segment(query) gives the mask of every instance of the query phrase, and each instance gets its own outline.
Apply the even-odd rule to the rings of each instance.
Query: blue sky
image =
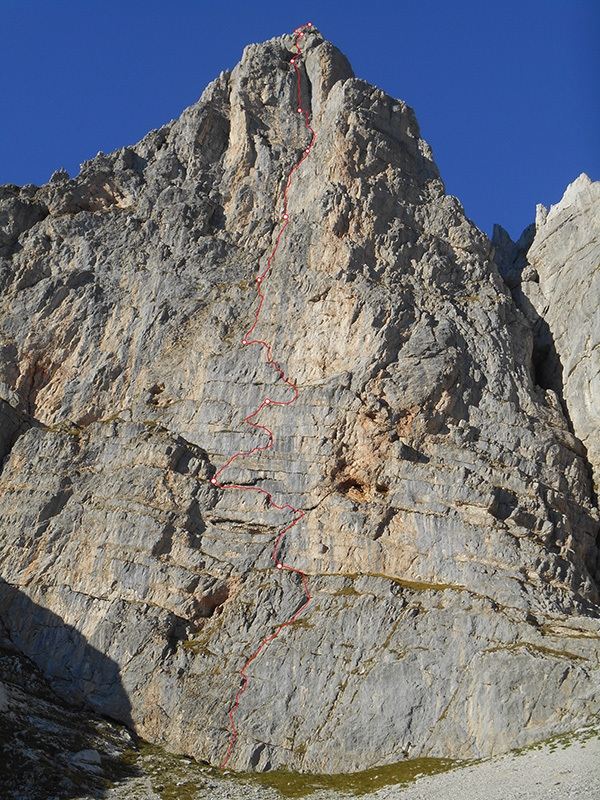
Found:
[[[74,176],[83,160],[137,141],[149,130],[168,122],[197,100],[206,84],[224,69],[233,68],[246,44],[278,36],[310,20],[348,56],[356,74],[413,106],[424,137],[431,144],[448,191],[461,199],[468,215],[488,234],[497,221],[515,237],[534,219],[535,203],[557,203],[566,187],[583,170],[594,180],[600,180],[600,0],[368,0],[279,2],[242,0],[0,0],[0,183],[43,183],[62,165]]]

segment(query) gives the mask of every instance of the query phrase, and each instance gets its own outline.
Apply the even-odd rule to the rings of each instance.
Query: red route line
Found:
[[[290,619],[279,626],[274,633],[263,640],[255,652],[248,658],[240,671],[244,683],[235,696],[235,701],[229,713],[232,734],[222,767],[224,771],[230,758],[238,733],[234,719],[234,715],[239,706],[240,699],[247,688],[249,679],[246,673],[247,669],[269,643],[278,637],[282,630],[291,625],[310,603],[311,599],[305,574],[299,569],[286,565],[279,559],[277,552],[285,534],[305,516],[305,512],[288,503],[281,505],[275,503],[270,492],[262,488],[258,487],[219,483],[219,477],[236,459],[246,457],[258,452],[270,449],[274,443],[274,434],[268,427],[252,422],[253,418],[267,405],[276,405],[287,406],[293,404],[298,397],[299,393],[295,385],[286,378],[283,371],[271,356],[271,345],[262,340],[250,338],[258,324],[265,297],[261,290],[263,281],[270,272],[282,236],[289,224],[288,203],[287,193],[291,185],[294,173],[308,157],[314,145],[316,138],[315,130],[310,126],[308,112],[302,108],[301,95],[301,78],[297,60],[301,56],[300,41],[304,35],[304,29],[313,27],[310,22],[295,29],[296,38],[295,45],[297,55],[291,58],[290,62],[295,68],[297,79],[298,113],[303,114],[306,127],[311,134],[310,144],[305,148],[303,157],[291,168],[283,194],[283,224],[279,231],[265,270],[256,279],[259,303],[254,315],[254,321],[242,340],[242,346],[258,344],[265,350],[267,363],[274,368],[282,381],[293,390],[294,396],[286,401],[273,400],[268,397],[263,400],[257,409],[245,418],[245,422],[255,429],[265,431],[269,438],[268,444],[254,447],[250,450],[236,453],[216,472],[211,482],[216,488],[259,492],[266,496],[270,506],[280,510],[289,510],[296,515],[292,521],[280,531],[276,539],[271,555],[277,569],[284,570],[300,575],[303,587],[307,598]]]

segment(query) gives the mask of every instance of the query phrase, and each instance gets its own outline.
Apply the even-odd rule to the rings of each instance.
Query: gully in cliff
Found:
[[[288,401],[276,401],[268,397],[263,400],[256,410],[245,418],[245,422],[257,430],[265,431],[268,436],[268,444],[254,447],[250,450],[233,454],[225,464],[216,472],[211,482],[218,488],[260,492],[266,496],[271,506],[279,510],[290,510],[294,516],[291,522],[279,531],[271,555],[277,569],[299,574],[306,596],[306,600],[289,620],[280,625],[273,634],[263,640],[260,645],[246,661],[240,672],[242,679],[242,685],[235,697],[235,701],[229,713],[232,734],[222,768],[227,766],[237,735],[237,728],[233,719],[241,698],[248,686],[247,668],[261,653],[270,642],[277,638],[283,629],[291,625],[310,603],[311,597],[308,587],[305,574],[300,570],[282,562],[277,554],[284,535],[294,527],[304,516],[304,511],[289,504],[278,505],[267,490],[259,487],[220,483],[219,477],[235,460],[273,447],[274,437],[270,428],[252,421],[266,406],[273,405],[291,406],[295,402],[299,394],[295,385],[285,376],[284,372],[273,358],[270,343],[252,337],[257,326],[264,301],[263,282],[271,270],[282,236],[290,223],[287,194],[292,182],[294,173],[309,156],[315,142],[316,134],[309,122],[308,111],[302,107],[301,92],[301,74],[297,63],[301,55],[300,43],[305,34],[305,29],[313,27],[310,22],[295,29],[296,38],[295,45],[297,54],[290,61],[296,72],[298,108],[296,112],[303,115],[306,128],[311,135],[311,139],[302,156],[290,171],[283,195],[282,224],[277,235],[273,249],[268,259],[266,269],[256,278],[257,292],[259,300],[252,324],[242,339],[242,346],[257,345],[264,349],[267,361],[278,374],[282,382],[292,389],[293,395]]]

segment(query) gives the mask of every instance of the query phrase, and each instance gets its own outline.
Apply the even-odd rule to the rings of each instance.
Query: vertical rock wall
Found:
[[[238,770],[278,768],[325,772],[351,771],[416,756],[478,757],[501,752],[589,722],[597,712],[600,693],[597,549],[598,514],[584,447],[551,390],[535,377],[534,332],[498,273],[490,243],[445,189],[410,108],[354,76],[346,58],[314,30],[303,39],[302,92],[318,140],[289,189],[290,221],[270,274],[258,334],[270,342],[301,395],[292,408],[270,407],[260,414],[275,436],[275,447],[243,460],[232,481],[262,487],[307,512],[284,543],[285,560],[308,573],[313,601],[305,613],[254,661],[235,722],[239,732],[229,766]],[[59,694],[128,723],[143,737],[215,764],[221,764],[230,738],[229,710],[240,684],[239,669],[262,640],[305,601],[302,586],[269,566],[273,541],[287,518],[254,493],[217,490],[209,481],[231,453],[253,448],[258,438],[243,420],[266,397],[289,397],[266,364],[240,342],[256,307],[255,284],[279,230],[284,182],[308,142],[297,108],[292,36],[248,47],[238,67],[215,80],[181,118],[129,148],[86,162],[76,179],[58,172],[46,187],[2,187],[6,226],[0,265],[0,392],[5,402],[5,458],[0,479],[0,567],[8,588],[0,597],[0,612],[14,644],[43,670]],[[65,629],[78,632],[77,658],[64,658]],[[21,614],[23,595],[40,611]]]
[[[547,213],[541,212],[534,239],[527,253],[528,262],[535,274],[521,285],[523,296],[547,329],[547,353],[543,373],[548,383],[562,398],[574,432],[586,447],[588,458],[594,470],[596,491],[600,481],[600,319],[598,311],[600,295],[600,182],[592,183],[586,175],[581,175],[566,191],[561,201]]]

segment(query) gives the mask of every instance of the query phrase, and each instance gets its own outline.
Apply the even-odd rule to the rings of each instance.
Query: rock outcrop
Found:
[[[525,241],[513,247],[508,259],[517,278],[514,284],[516,302],[532,324],[535,336],[539,383],[555,391],[560,398],[574,433],[586,447],[588,460],[594,471],[596,492],[600,485],[600,318],[597,311],[600,294],[600,183],[592,183],[587,175],[583,174],[567,188],[561,201],[548,210],[538,205],[536,223],[525,233]],[[510,243],[503,236],[505,244],[500,250],[506,254]]]
[[[284,560],[307,573],[312,603],[248,668],[249,684],[236,713],[237,739],[228,765],[235,770],[281,768],[320,772],[351,771],[419,756],[478,757],[498,753],[589,723],[600,709],[598,511],[586,456],[596,453],[598,394],[578,395],[585,370],[561,355],[573,385],[563,393],[572,425],[565,415],[557,386],[541,380],[538,337],[499,274],[490,240],[467,219],[458,199],[448,196],[410,108],[354,76],[346,58],[314,29],[302,39],[302,99],[318,138],[288,191],[290,221],[269,274],[257,334],[271,343],[300,395],[294,405],[265,408],[257,420],[274,431],[275,446],[236,462],[228,481],[265,487],[277,500],[305,510],[306,516],[282,541]],[[299,577],[271,569],[270,553],[278,530],[290,520],[257,493],[215,488],[209,480],[231,455],[265,441],[243,421],[266,397],[287,400],[290,392],[256,349],[239,344],[256,308],[256,284],[281,225],[283,189],[308,140],[297,106],[292,36],[248,47],[239,65],[210,84],[197,104],[138,144],[86,162],[76,178],[57,172],[47,186],[3,187],[0,323],[3,469],[0,477],[1,575],[10,589],[0,593],[0,615],[15,646],[38,666],[61,697],[131,725],[141,737],[220,766],[231,736],[229,715],[246,658],[305,601]],[[582,198],[598,194],[596,183],[550,212],[527,256],[538,273],[548,312],[530,301],[553,335],[556,350],[581,336],[593,351],[594,313],[571,329],[570,311],[554,311],[553,279],[581,266],[571,238],[562,246],[560,222],[575,202],[584,231],[598,226]],[[495,248],[514,273],[518,253]]]

